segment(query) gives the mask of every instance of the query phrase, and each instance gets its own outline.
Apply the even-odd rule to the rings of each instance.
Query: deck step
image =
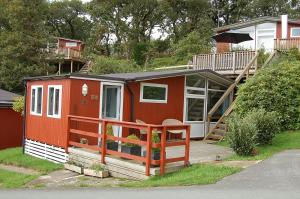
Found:
[[[223,123],[220,123],[216,126],[219,127],[221,129],[226,129],[227,125]]]
[[[210,134],[207,139],[216,140],[220,140],[224,137],[223,136],[214,134]]]
[[[227,133],[226,132],[225,129],[216,128],[216,130],[215,128],[213,132],[218,135],[223,136]]]

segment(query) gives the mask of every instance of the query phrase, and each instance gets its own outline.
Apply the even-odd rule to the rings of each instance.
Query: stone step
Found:
[[[214,131],[214,134],[224,136],[226,133],[227,132],[223,129],[218,128],[214,129],[213,133]]]

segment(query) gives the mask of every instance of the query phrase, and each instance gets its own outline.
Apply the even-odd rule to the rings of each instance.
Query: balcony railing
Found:
[[[58,48],[55,47],[51,48],[47,48],[43,49],[43,52],[49,53],[51,56],[55,56],[60,57],[64,59],[79,59],[83,56],[82,55],[81,51],[76,50],[71,48]]]
[[[193,65],[195,69],[209,69],[217,72],[231,74],[236,74],[238,70],[239,71],[242,71],[253,58],[255,57],[256,53],[255,51],[237,51],[237,52],[215,53],[194,55],[193,58]],[[252,63],[254,64],[250,67],[254,69],[256,65],[256,63]]]
[[[150,169],[151,165],[160,166],[160,173],[162,176],[165,172],[165,168],[166,164],[176,162],[184,162],[184,165],[189,165],[190,136],[190,125],[162,125],[144,124],[140,124],[129,122],[106,120],[95,118],[69,115],[68,128],[68,133],[67,146],[73,146],[99,152],[101,157],[101,163],[105,164],[105,157],[108,155],[114,156],[145,163],[146,167],[145,172],[146,177],[150,175]],[[118,137],[107,134],[107,124],[113,125],[112,126],[130,130],[142,130],[147,131],[147,137],[146,141],[140,140],[135,140],[122,137]],[[109,141],[114,141],[123,143],[129,143],[143,147],[146,149],[146,157],[133,155],[122,152],[107,149],[106,144]],[[168,158],[166,156],[166,147],[184,146],[185,150],[184,156]],[[186,134],[186,138],[183,140],[177,140],[167,141],[167,134],[168,130],[183,130]],[[80,143],[79,137],[97,139],[101,139],[101,147],[97,144],[92,145],[92,143]],[[161,133],[160,143],[153,143],[152,136],[152,131],[154,130]],[[160,160],[155,160],[151,159],[151,154],[153,149],[160,149]],[[95,126],[95,132],[88,132],[79,128],[83,126]],[[99,123],[101,126],[101,132],[99,135],[98,128]]]
[[[274,42],[274,49],[277,50],[281,51],[285,51],[289,50],[293,48],[297,48],[300,49],[300,38],[293,38],[289,39],[275,39]]]

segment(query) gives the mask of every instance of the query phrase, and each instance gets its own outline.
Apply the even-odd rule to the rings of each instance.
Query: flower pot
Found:
[[[154,160],[160,160],[160,150],[154,150],[156,151],[151,151],[151,159]],[[146,150],[144,150],[143,153],[143,157],[146,157]]]
[[[84,170],[84,175],[96,177],[100,178],[104,178],[109,176],[109,174],[107,170],[105,170],[97,171],[92,169],[86,168]]]
[[[81,174],[83,173],[83,168],[80,166],[75,165],[66,163],[65,165],[64,163],[64,168],[71,171]]]
[[[121,148],[121,152],[133,155],[140,156],[141,156],[141,147],[139,146],[130,146],[122,145]]]
[[[118,151],[118,143],[116,142],[107,142],[106,144],[106,148],[109,150]]]

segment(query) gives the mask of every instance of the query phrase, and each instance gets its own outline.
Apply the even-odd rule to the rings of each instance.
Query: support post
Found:
[[[186,133],[185,148],[185,157],[184,164],[186,167],[190,165],[189,161],[190,147],[190,124],[186,129]]]
[[[66,144],[66,148],[65,149],[66,153],[68,153],[68,149],[70,136],[70,123],[71,121],[69,116],[66,118],[68,118],[67,121],[67,135]]]
[[[150,176],[150,171],[151,161],[151,157],[152,141],[152,128],[153,127],[149,126],[147,128],[147,139],[146,154],[146,176]]]
[[[161,176],[164,175],[165,171],[165,167],[166,151],[165,153],[166,149],[165,150],[166,146],[166,136],[167,138],[166,134],[167,130],[166,126],[164,126],[161,134],[161,144],[160,159],[160,174]]]
[[[107,123],[104,119],[102,122],[102,129],[101,136],[102,134],[101,145],[102,145],[101,148],[101,163],[104,164],[105,164],[106,148],[106,129]]]
[[[70,68],[72,74],[73,72],[73,60],[71,60],[71,70]]]
[[[58,74],[60,75],[61,73],[61,62],[59,62]]]

